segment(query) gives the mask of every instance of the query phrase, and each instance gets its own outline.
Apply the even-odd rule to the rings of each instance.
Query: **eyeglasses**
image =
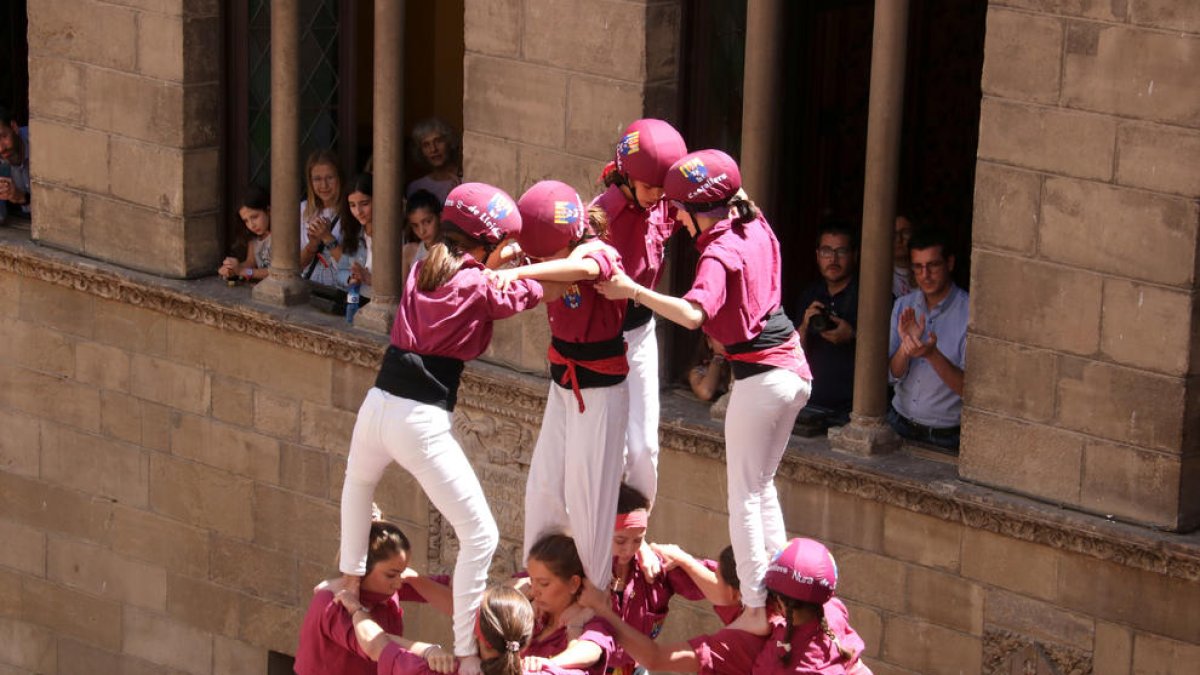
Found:
[[[826,246],[822,246],[817,249],[818,256],[824,259],[831,259],[836,257],[843,259],[847,258],[854,251],[847,247],[842,247],[834,248]]]
[[[939,261],[933,261],[926,263],[914,263],[910,265],[914,273],[933,273],[939,271],[945,267],[947,261],[941,260]]]

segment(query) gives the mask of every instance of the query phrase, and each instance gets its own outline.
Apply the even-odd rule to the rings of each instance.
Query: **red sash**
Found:
[[[793,331],[788,340],[782,344],[757,351],[741,353],[728,353],[724,356],[729,360],[772,366],[793,372],[806,380],[811,381],[813,377],[800,343],[798,333]]]
[[[564,356],[551,344],[548,349],[547,357],[551,364],[567,367],[560,383],[565,386],[569,384],[577,400],[581,414],[585,411],[585,404],[580,390],[576,368],[577,364],[591,371],[604,375],[628,375],[629,367],[625,354],[593,360],[573,360]]]

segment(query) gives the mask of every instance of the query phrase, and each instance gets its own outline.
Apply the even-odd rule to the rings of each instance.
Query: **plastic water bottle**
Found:
[[[360,292],[361,284],[355,283],[348,287],[347,292],[345,314],[346,322],[352,324],[355,315],[360,308],[361,298]]]

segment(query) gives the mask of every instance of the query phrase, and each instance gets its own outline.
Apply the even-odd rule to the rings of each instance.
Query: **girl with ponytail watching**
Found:
[[[741,188],[740,170],[733,159],[717,149],[687,154],[671,167],[663,184],[666,197],[671,200],[700,253],[692,288],[682,297],[669,296],[641,286],[625,274],[616,275],[599,289],[608,298],[634,300],[687,329],[700,329],[723,349],[735,378],[725,422],[730,541],[735,551],[745,612],[732,625],[764,636],[768,630],[763,581],[769,559],[786,545],[786,531],[773,478],[788,444],[796,416],[811,392],[812,376],[794,327],[781,308],[781,259],[779,243],[767,221]]]
[[[649,670],[728,675],[743,675],[752,672],[758,675],[820,674],[825,675],[870,675],[870,671],[860,658],[866,644],[848,623],[848,611],[843,603],[834,597],[837,583],[836,563],[824,545],[812,539],[793,539],[771,564],[767,573],[769,635],[764,637],[731,627],[672,645],[660,645],[618,619],[607,604],[605,594],[592,587],[584,590],[580,602],[610,622],[622,647]]]
[[[601,212],[586,212],[576,191],[561,181],[540,181],[523,194],[518,203],[524,225],[517,240],[525,254],[539,263],[492,272],[497,287],[528,279],[569,284],[561,294],[548,298],[547,313],[552,340],[548,352],[552,381],[526,485],[524,544],[527,556],[534,542],[548,532],[571,531],[588,577],[600,587],[607,587],[611,580],[612,522],[624,466],[625,437],[629,403],[626,376],[629,370],[622,330],[626,302],[605,299],[596,289],[595,282],[611,278],[620,270],[620,254],[597,237],[604,224]],[[590,228],[587,219],[595,218]]]
[[[454,655],[462,659],[462,673],[478,675],[479,667],[473,625],[498,537],[497,528],[473,469],[451,432],[452,414],[465,361],[478,357],[490,344],[494,322],[535,306],[542,300],[542,287],[535,281],[517,281],[500,290],[485,279],[483,263],[498,244],[521,229],[520,215],[512,198],[496,187],[472,182],[452,189],[443,212],[441,239],[430,248],[427,258],[417,263],[406,281],[378,378],[362,404],[352,436],[341,501],[341,568],[350,589],[366,569],[367,532],[373,492],[388,465],[396,461],[416,478],[435,508],[452,524],[460,544],[453,580]]]

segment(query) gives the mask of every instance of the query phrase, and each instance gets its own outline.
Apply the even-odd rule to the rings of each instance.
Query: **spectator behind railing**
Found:
[[[15,116],[6,108],[0,105],[0,226],[5,223],[10,208],[29,218],[31,212],[30,152],[28,127],[20,127]]]
[[[406,190],[407,196],[412,197],[418,190],[427,190],[436,196],[438,203],[443,203],[451,190],[462,183],[461,158],[461,141],[458,132],[447,123],[439,118],[434,117],[423,120],[415,125],[412,132],[413,151],[416,161],[429,169],[429,173],[409,183]]]
[[[341,217],[342,177],[336,156],[329,150],[318,150],[309,155],[305,165],[306,197],[301,203],[300,229],[301,268],[311,281],[329,286],[336,286],[336,263],[342,254],[342,231],[344,224]]]
[[[362,254],[351,261],[347,285],[361,284],[361,295],[371,296],[372,270],[373,257],[372,253],[373,237],[373,174],[363,173],[358,175],[348,189],[347,203],[352,217],[362,227]]]
[[[410,194],[406,207],[406,220],[408,231],[407,242],[403,247],[402,257],[403,273],[405,277],[416,262],[425,258],[429,249],[437,239],[440,227],[443,200],[426,190],[419,190]]]
[[[226,257],[217,273],[228,282],[244,281],[257,281],[268,277],[271,260],[270,195],[268,191],[257,185],[251,185],[244,193],[237,213],[250,235],[245,260],[239,260],[235,257]]]
[[[831,426],[840,426],[848,423],[853,401],[858,293],[858,226],[847,221],[831,220],[822,225],[818,232],[815,252],[820,278],[806,289],[796,307],[796,316],[801,317],[798,330],[803,348],[814,376],[812,393],[805,407],[798,416],[798,423],[816,432],[822,432]]]

